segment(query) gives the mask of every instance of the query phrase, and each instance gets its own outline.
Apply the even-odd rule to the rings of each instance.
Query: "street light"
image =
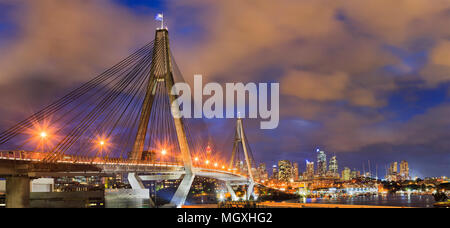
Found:
[[[100,146],[100,155],[102,158],[103,154],[103,148],[105,144],[105,141],[102,140],[99,142]]]
[[[104,157],[104,147],[108,146],[107,145],[107,141],[105,139],[101,138],[98,142],[98,144],[100,148],[100,157]],[[105,161],[106,163],[106,160]]]
[[[166,155],[167,153],[167,152],[164,148],[161,153],[163,154],[161,155]]]
[[[48,136],[46,132],[41,132],[40,135],[41,138],[43,139],[47,137]]]
[[[43,154],[45,151],[45,144],[44,140],[47,138],[48,134],[44,131],[43,130],[40,134],[42,149]]]

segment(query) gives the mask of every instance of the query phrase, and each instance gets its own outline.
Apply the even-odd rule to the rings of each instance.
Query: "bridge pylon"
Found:
[[[179,207],[184,204],[195,176],[193,170],[192,160],[183,121],[179,114],[180,113],[179,104],[173,103],[176,102],[177,96],[172,94],[171,92],[174,85],[174,77],[169,46],[169,34],[167,28],[161,28],[156,30],[153,51],[153,59],[150,71],[150,78],[147,87],[138,124],[138,128],[133,148],[130,154],[129,159],[137,162],[143,159],[143,154],[146,137],[152,109],[156,93],[156,90],[158,83],[165,83],[167,93],[169,97],[170,105],[172,111],[175,128],[183,163],[184,164],[185,174],[181,183],[172,199],[170,204],[173,206]]]
[[[236,166],[235,158],[237,157],[237,151],[241,146],[244,154],[246,167],[248,172],[249,184],[246,197],[248,199],[250,199],[250,196],[254,195],[254,186],[255,184],[253,175],[252,170],[252,157],[250,156],[248,143],[245,134],[243,126],[243,122],[241,118],[238,118],[237,121],[235,132],[234,142],[233,144],[232,155],[229,168],[234,169]]]
[[[169,34],[167,29],[158,29],[156,32],[153,50],[153,59],[150,71],[150,78],[148,82],[146,93],[143,103],[138,124],[138,130],[135,139],[134,145],[129,157],[130,160],[139,161],[143,159],[143,154],[151,112],[155,97],[158,83],[165,83],[167,93],[172,104],[176,102],[177,96],[171,94],[172,88],[174,84],[172,61],[169,49]],[[177,137],[185,169],[187,174],[192,174],[192,161],[183,121],[181,118],[174,117],[180,112],[178,104],[174,104],[172,107],[173,114]]]

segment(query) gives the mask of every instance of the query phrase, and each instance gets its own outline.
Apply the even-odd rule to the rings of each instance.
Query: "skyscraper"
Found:
[[[387,173],[386,179],[390,181],[397,181],[398,179],[398,163],[396,162],[392,162],[390,165],[388,170]]]
[[[338,165],[337,161],[336,156],[334,156],[330,159],[329,166],[329,172],[330,170],[332,174],[335,175],[338,173]]]
[[[264,180],[268,179],[268,175],[266,167],[266,164],[265,163],[261,163],[261,165],[260,163],[257,169],[257,178],[261,180]]]
[[[400,167],[400,173],[399,173],[401,181],[402,180],[408,180],[410,179],[409,174],[409,167],[408,162],[403,160],[402,162],[401,160]]]
[[[299,178],[299,167],[297,162],[294,162],[293,165],[293,177],[294,181],[297,181]]]
[[[398,164],[397,162],[393,162],[390,164],[389,173],[391,175],[397,175],[398,171]]]
[[[350,168],[347,167],[346,166],[342,172],[342,180],[345,181],[349,181],[351,178],[351,172]]]
[[[306,161],[306,171],[304,177],[306,179],[313,179],[314,177],[314,162],[312,162]]]
[[[278,179],[281,181],[289,182],[293,177],[292,172],[292,165],[290,161],[286,160],[280,160],[278,163]]]
[[[354,179],[359,178],[360,174],[360,172],[355,170],[351,171],[351,178]]]
[[[327,164],[326,155],[324,151],[320,151],[320,149],[317,149],[318,154],[317,159],[317,174],[320,176],[325,176],[327,172]]]
[[[275,165],[273,165],[272,170],[272,179],[278,180],[278,173],[277,166]]]

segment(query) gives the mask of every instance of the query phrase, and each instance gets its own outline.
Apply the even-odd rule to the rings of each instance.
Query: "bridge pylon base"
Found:
[[[238,201],[238,197],[237,197],[235,192],[230,183],[228,181],[224,184],[226,184],[227,191],[230,193],[232,201]]]
[[[145,188],[141,178],[135,173],[129,173],[128,176],[128,180],[133,190],[134,190],[134,194],[136,194],[138,198],[144,198],[149,200],[149,205],[154,208],[157,206],[156,205],[150,196],[150,190]]]
[[[186,174],[181,182],[170,203],[168,206],[171,207],[176,207],[178,208],[185,204],[185,202],[189,193],[191,187],[195,177],[195,174],[191,174],[193,173],[189,174]]]
[[[249,199],[250,201],[250,198],[252,195],[254,200],[255,198],[254,190],[255,184],[252,180],[249,184],[246,197],[248,201]]]

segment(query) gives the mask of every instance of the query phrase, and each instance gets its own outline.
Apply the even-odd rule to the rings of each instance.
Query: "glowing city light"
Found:
[[[167,152],[164,148],[161,153],[163,154],[161,155],[166,155],[167,153]]]
[[[194,160],[197,161],[200,159],[197,157],[196,156]]]
[[[99,142],[100,146],[104,146],[105,145],[105,141],[101,141]]]
[[[46,138],[48,136],[46,132],[41,132],[40,135],[41,138]]]
[[[208,161],[207,159],[205,163],[208,165],[210,163],[209,159]]]
[[[218,167],[218,163],[215,163],[214,166],[217,167]]]

